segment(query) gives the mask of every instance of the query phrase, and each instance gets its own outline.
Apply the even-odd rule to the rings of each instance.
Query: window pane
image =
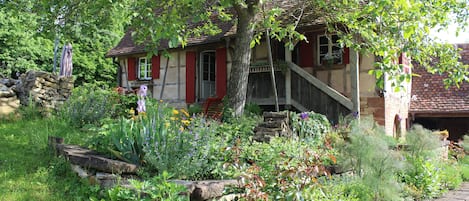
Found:
[[[332,43],[337,43],[337,42],[339,39],[338,35],[333,35],[331,36],[332,40]]]
[[[320,45],[323,45],[328,44],[328,40],[326,36],[321,36],[320,35],[319,40]]]
[[[327,54],[328,52],[328,46],[320,46],[319,54],[324,55],[322,54]]]

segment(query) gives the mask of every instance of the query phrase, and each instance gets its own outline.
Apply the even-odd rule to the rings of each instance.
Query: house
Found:
[[[286,49],[282,42],[272,41],[272,49],[279,100],[279,104],[285,107],[302,111],[313,111],[324,114],[330,119],[333,124],[338,123],[340,116],[344,116],[358,110],[362,116],[367,115],[373,116],[379,124],[384,125],[388,134],[398,137],[405,132],[410,98],[410,85],[405,87],[409,90],[398,92],[390,89],[391,84],[387,82],[384,93],[376,90],[375,78],[367,72],[374,68],[375,56],[361,55],[346,48],[341,48],[338,44],[338,37],[333,33],[328,33],[323,23],[319,21],[309,21],[299,25],[298,30],[304,34],[309,42],[304,41],[298,42],[293,50]],[[112,57],[118,65],[119,85],[128,88],[136,88],[142,84],[148,85],[153,98],[161,99],[181,107],[196,103],[201,103],[210,97],[224,97],[232,63],[229,49],[236,51],[233,45],[234,35],[236,28],[232,23],[216,21],[223,32],[213,36],[205,36],[189,38],[187,46],[169,49],[166,44],[161,43],[160,49],[166,49],[171,55],[170,59],[155,55],[147,59],[144,45],[136,45],[131,38],[131,31],[127,32],[118,45],[107,53],[107,57]],[[268,52],[266,43],[261,43],[252,50],[252,56],[247,95],[247,102],[253,102],[262,106],[274,106],[274,99],[270,75],[270,67],[267,60]],[[404,54],[399,61],[406,65],[410,65]],[[406,68],[406,73],[410,73],[410,68]]]
[[[421,67],[416,67],[413,72],[421,76],[413,77],[412,86],[410,111],[411,122],[414,123],[420,124],[429,129],[438,130],[448,130],[450,135],[448,140],[456,141],[462,138],[463,134],[469,134],[469,83],[466,82],[461,84],[459,88],[455,86],[450,87],[446,89],[443,84],[444,76],[430,74]],[[456,47],[463,49],[460,53],[462,58],[462,62],[469,65],[469,44],[458,44]]]

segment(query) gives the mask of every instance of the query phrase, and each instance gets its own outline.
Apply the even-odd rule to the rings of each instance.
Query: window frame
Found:
[[[344,57],[343,59],[344,49],[340,47],[338,42],[339,38],[337,34],[318,34],[317,37],[317,51],[316,55],[317,59],[317,63],[316,64],[320,66],[327,65],[340,65],[344,64]],[[334,61],[334,63],[330,64],[324,64],[323,62],[323,58],[327,56],[330,52],[334,52],[333,51],[334,46],[340,49],[338,53],[332,53],[332,55],[337,55],[336,58],[341,60],[338,62]],[[328,50],[326,54],[321,54],[321,47],[326,46],[326,45],[321,43],[321,39],[322,37],[326,37],[328,44],[327,43]],[[335,43],[334,43],[332,39],[334,36],[338,38],[337,39]]]
[[[152,78],[152,61],[146,57],[140,57],[138,58],[137,67],[137,76],[138,80],[151,80]],[[143,78],[142,76],[142,69],[144,74]],[[142,62],[143,60],[144,62]],[[141,64],[143,63],[143,65]]]

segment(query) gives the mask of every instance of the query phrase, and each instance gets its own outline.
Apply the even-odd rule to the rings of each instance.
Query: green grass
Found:
[[[71,128],[59,120],[55,119],[34,119],[32,120],[20,120],[14,121],[0,120],[0,201],[43,200],[86,200],[98,191],[98,188],[88,185],[86,181],[81,180],[71,172],[69,164],[63,159],[57,158],[50,153],[47,147],[47,137],[50,135],[64,137],[66,143],[82,143],[86,138],[87,134],[75,129]]]

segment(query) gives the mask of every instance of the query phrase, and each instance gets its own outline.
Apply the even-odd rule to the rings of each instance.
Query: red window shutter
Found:
[[[343,61],[343,64],[349,64],[350,62],[350,51],[348,47],[345,47],[343,53],[343,59],[342,57]]]
[[[188,52],[190,51],[186,52],[186,103],[194,103],[195,101],[195,85],[196,65],[196,53],[194,52]]]
[[[152,58],[151,62],[152,66],[152,79],[159,79],[160,77],[160,56],[157,56],[153,55]]]
[[[136,65],[136,58],[130,57],[128,59],[128,68],[127,72],[128,74],[127,76],[129,81],[131,81],[136,80],[137,73],[135,72],[137,72]]]
[[[299,45],[299,49],[300,61],[299,63],[301,67],[312,67],[313,65],[313,57],[316,55],[313,55],[313,51],[312,42],[308,43],[304,41],[301,41]]]
[[[216,51],[216,94],[218,98],[222,98],[226,95],[227,75],[227,65],[226,61],[227,59],[226,48],[218,48]]]

